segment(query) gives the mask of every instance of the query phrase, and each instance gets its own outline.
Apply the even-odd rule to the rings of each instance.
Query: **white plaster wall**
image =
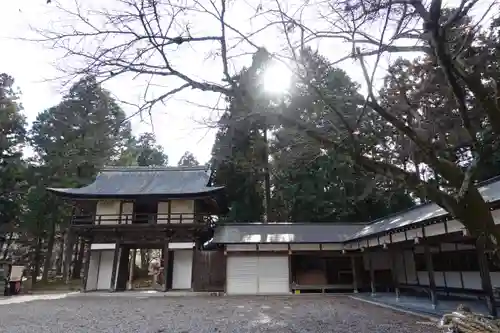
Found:
[[[444,277],[446,277],[446,286],[450,288],[462,288],[462,284],[460,276],[460,272],[434,272],[435,282],[436,280],[436,286],[441,287],[445,287],[445,283]],[[480,274],[478,271],[471,271],[469,272],[462,272],[463,284],[463,288],[467,289],[480,290],[482,289]],[[429,286],[428,273],[424,271],[419,271],[418,273],[420,285]],[[493,287],[500,288],[500,272],[492,272],[490,274],[492,282]]]
[[[287,251],[288,249],[288,244],[259,244],[258,249],[259,247],[259,251]]]
[[[89,291],[97,290],[97,284],[98,272],[100,256],[100,251],[91,251],[89,266],[89,269],[87,279],[86,290]]]
[[[500,272],[491,272],[490,275],[492,282],[493,287],[500,288]]]
[[[437,288],[438,287],[462,288],[462,285],[460,277],[460,272],[434,272],[434,277]],[[479,272],[462,272],[463,280],[463,288],[468,289],[482,290],[480,275]],[[429,285],[428,272],[424,271],[419,271],[418,273],[419,281],[420,285],[427,286]],[[445,284],[445,276],[446,278],[446,286]]]
[[[256,244],[229,244],[227,245],[226,246],[226,251],[230,252],[233,251],[257,251]]]
[[[113,259],[114,255],[114,250],[103,250],[101,251],[94,251],[96,252],[100,252],[101,256],[98,275],[97,284],[97,290],[110,290],[110,284],[112,272]]]
[[[177,214],[187,214],[182,216],[182,223],[193,223],[194,205],[194,200],[171,200],[171,213],[174,214],[172,217],[171,223],[179,223],[180,216]]]
[[[158,202],[158,206],[157,210],[158,216],[157,223],[160,224],[167,224],[169,223],[168,219],[169,209],[169,202],[167,201],[163,202]],[[177,221],[172,221],[175,222]]]
[[[330,250],[336,251],[340,251],[344,249],[343,244],[339,243],[334,243],[330,244],[323,244],[322,243],[321,248],[326,251],[332,251]]]
[[[193,249],[182,249],[180,250],[175,250],[173,254],[172,289],[192,289]]]
[[[123,202],[122,207],[122,212],[121,223],[128,224],[132,224],[133,219],[134,207],[134,202]]]
[[[95,243],[91,244],[91,250],[108,250],[113,249],[117,246],[116,245],[115,243]]]
[[[195,243],[193,242],[173,242],[168,244],[169,249],[192,249],[195,245]]]
[[[99,223],[98,219],[100,218],[100,224],[116,224],[120,213],[120,200],[101,200],[97,202],[96,209],[96,224]],[[109,216],[99,216],[101,215],[111,215]]]
[[[460,272],[434,272],[434,277],[437,287],[445,287],[445,280],[448,288],[461,288],[477,290],[481,290],[482,288],[480,274],[478,271],[462,272],[462,278],[460,276]],[[429,286],[428,271],[418,271],[418,280],[416,279],[415,270],[415,263],[412,251],[405,251],[406,267],[409,284],[417,284],[425,286]],[[490,272],[493,287],[500,288],[500,272]],[[442,251],[455,251],[455,244],[444,243],[440,245]],[[404,271],[398,271],[398,279],[400,283],[405,283]],[[458,249],[472,249],[474,246],[463,244],[458,244]],[[415,253],[423,253],[423,247],[418,245],[415,249]],[[402,264],[402,255],[400,255],[398,261],[398,266]],[[431,248],[431,252],[437,252],[438,248]],[[462,280],[463,278],[463,287],[462,284]]]
[[[290,244],[290,247],[293,252],[293,250],[300,251],[319,251],[320,249],[320,244]]]

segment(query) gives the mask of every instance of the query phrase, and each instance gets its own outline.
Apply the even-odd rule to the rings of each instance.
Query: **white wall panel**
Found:
[[[259,244],[258,247],[259,251],[288,251],[288,244]]]
[[[320,249],[320,248],[319,244],[291,244],[290,246],[292,251],[319,251]]]

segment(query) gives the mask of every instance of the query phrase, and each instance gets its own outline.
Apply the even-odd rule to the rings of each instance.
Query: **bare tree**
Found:
[[[269,54],[253,40],[254,33],[279,26],[296,76],[306,84],[314,86],[301,72],[300,52],[316,41],[338,40],[350,43],[350,52],[337,60],[355,59],[361,69],[367,90],[360,116],[345,115],[339,107],[329,103],[325,104],[336,117],[328,126],[321,129],[283,113],[277,115],[282,122],[295,126],[323,147],[333,148],[349,156],[354,165],[403,184],[422,197],[434,201],[463,223],[473,235],[496,248],[500,241],[500,232],[496,229],[489,207],[480,193],[475,180],[484,158],[497,148],[500,131],[500,82],[498,78],[484,76],[463,56],[474,47],[481,33],[481,21],[490,13],[499,12],[495,1],[481,2],[484,15],[471,24],[467,34],[452,42],[448,38],[457,24],[478,7],[479,0],[462,0],[453,11],[444,9],[441,0],[389,0],[308,2],[286,11],[279,0],[265,8],[260,3],[255,10],[255,17],[267,17],[267,24],[248,32],[239,31],[227,16],[229,0],[178,2],[164,0],[115,0],[113,9],[85,10],[77,1],[71,10],[67,4],[58,5],[61,11],[79,23],[57,29],[39,31],[44,42],[65,50],[66,61],[71,58],[79,61],[70,73],[77,75],[92,73],[103,80],[129,75],[148,78],[149,82],[155,79],[166,79],[178,85],[164,90],[159,96],[148,98],[149,85],[145,88],[144,99],[139,111],[150,111],[153,106],[186,89],[196,89],[244,99],[252,111],[258,110],[246,93],[255,87],[242,86],[235,82],[231,60],[238,45],[244,43],[256,51],[250,71],[256,73],[264,64],[277,58],[275,54]],[[453,114],[458,114],[460,125],[452,129],[464,134],[458,142],[443,144],[424,125],[432,118],[426,118],[420,103],[406,98],[408,92],[401,87],[397,106],[375,90],[374,80],[382,58],[388,54],[402,54],[406,52],[422,52],[428,56],[434,67],[433,72],[442,76],[453,97]],[[205,44],[219,63],[222,78],[215,82],[181,70],[175,56],[181,48],[194,47]],[[378,134],[380,143],[367,148],[363,133],[384,127],[385,135]],[[185,17],[203,17],[214,33],[202,33],[191,28],[192,20]],[[319,14],[314,27],[304,17],[306,11],[311,9]],[[371,130],[361,125],[365,117],[371,117]],[[478,112],[473,105],[479,105],[480,121],[473,121],[472,114]],[[389,149],[395,147],[410,147],[405,151]],[[432,83],[432,78],[426,78],[421,85]],[[422,169],[434,176],[423,175]],[[317,89],[316,93],[320,96],[324,93]]]
[[[367,170],[402,182],[420,195],[435,202],[461,221],[475,237],[487,236],[481,240],[496,246],[500,240],[500,234],[496,229],[490,210],[475,184],[476,175],[486,157],[498,148],[500,129],[500,78],[486,74],[469,61],[466,55],[476,47],[481,37],[481,23],[490,12],[498,11],[497,1],[481,2],[483,11],[479,19],[469,24],[463,35],[457,35],[456,28],[478,4],[477,0],[462,0],[455,9],[443,8],[442,1],[373,0],[369,1],[334,1],[327,4],[328,13],[321,16],[331,25],[328,30],[315,30],[278,9],[279,14],[300,30],[303,43],[316,39],[338,39],[351,43],[351,52],[341,59],[353,58],[358,62],[362,72],[367,90],[364,108],[366,115],[375,113],[394,130],[393,139],[402,138],[411,148],[411,154],[402,162],[401,151],[396,150],[397,154],[382,157],[374,150],[364,151],[358,138],[359,128],[349,123],[339,110],[334,111],[347,130],[353,162]],[[444,145],[424,125],[436,116],[427,114],[422,105],[422,101],[410,101],[404,87],[392,87],[399,90],[400,104],[388,103],[386,97],[375,92],[374,82],[375,72],[383,55],[406,52],[423,52],[434,65],[434,73],[430,78],[422,78],[422,89],[427,84],[432,84],[435,74],[444,77],[444,83],[453,95],[452,111],[459,116],[460,125],[451,130],[461,134],[461,140]],[[339,149],[345,148],[310,129],[309,134],[325,144],[334,146]],[[430,181],[420,173],[423,167],[434,175]],[[367,57],[376,56],[372,61],[373,71],[369,71]],[[479,105],[481,115],[476,120]],[[412,164],[413,168],[407,168],[408,163]],[[298,47],[290,43],[292,49]]]

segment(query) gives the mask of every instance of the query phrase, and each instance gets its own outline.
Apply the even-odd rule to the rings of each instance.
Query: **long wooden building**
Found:
[[[465,229],[462,224],[437,205],[429,203],[375,221],[355,223],[279,223],[217,223],[217,217],[229,211],[223,187],[211,187],[209,174],[202,168],[136,168],[108,168],[103,170],[92,184],[79,189],[48,189],[56,194],[73,200],[75,208],[71,229],[74,234],[87,240],[91,249],[88,253],[83,284],[84,290],[125,290],[130,277],[129,251],[139,248],[156,248],[162,251],[162,290],[218,290],[230,295],[243,294],[288,294],[295,291],[308,292],[377,292],[392,291],[397,299],[401,293],[426,294],[435,307],[441,297],[452,295],[477,297],[485,300],[491,313],[496,314],[497,290],[500,286],[500,268],[491,263],[489,255]],[[496,223],[500,225],[500,179],[494,179],[481,185],[481,193],[489,203]],[[202,247],[208,241],[212,246]]]

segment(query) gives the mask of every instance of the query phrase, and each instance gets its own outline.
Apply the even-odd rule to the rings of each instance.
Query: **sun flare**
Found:
[[[274,63],[264,70],[263,77],[263,86],[265,91],[272,94],[279,94],[287,91],[290,87],[292,75],[291,70],[281,63]]]

